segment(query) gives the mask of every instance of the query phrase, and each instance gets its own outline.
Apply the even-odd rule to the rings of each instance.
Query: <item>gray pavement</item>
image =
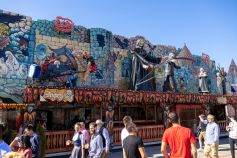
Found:
[[[228,138],[226,137],[220,139],[219,154],[219,158],[231,158],[230,151],[229,143],[228,142]],[[157,145],[149,145],[145,146],[145,149],[147,153],[149,158],[163,158],[163,156],[160,151],[160,144],[155,144]],[[122,158],[122,150],[120,149],[116,149],[111,152],[108,158]],[[205,158],[203,152],[198,152],[198,158]],[[65,155],[63,156],[54,156],[52,157],[59,158],[68,158],[69,156],[70,155]],[[236,152],[236,157],[237,155],[237,150]]]

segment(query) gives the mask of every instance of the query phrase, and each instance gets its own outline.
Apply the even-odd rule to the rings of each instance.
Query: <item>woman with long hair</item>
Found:
[[[31,137],[23,135],[19,137],[17,137],[11,142],[10,146],[13,152],[11,152],[5,155],[4,158],[12,157],[27,158],[32,158],[32,154],[30,138]]]

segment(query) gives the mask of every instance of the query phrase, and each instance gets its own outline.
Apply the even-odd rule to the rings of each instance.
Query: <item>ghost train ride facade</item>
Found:
[[[46,153],[59,152],[70,150],[66,147],[64,140],[72,136],[72,125],[78,121],[83,121],[87,124],[92,121],[101,118],[106,122],[113,121],[114,127],[113,132],[114,136],[113,141],[115,145],[120,145],[120,133],[122,125],[122,118],[126,115],[130,115],[138,126],[140,134],[146,142],[157,141],[161,139],[166,123],[166,116],[169,111],[176,111],[180,116],[181,124],[194,130],[198,122],[198,115],[202,113],[213,113],[219,121],[221,128],[225,129],[225,105],[233,105],[234,109],[237,104],[237,99],[234,93],[237,81],[237,67],[232,59],[229,71],[224,77],[226,85],[226,94],[221,90],[216,73],[221,71],[216,66],[214,61],[205,53],[200,56],[192,54],[185,43],[181,49],[173,46],[154,45],[141,36],[127,38],[120,35],[115,35],[103,28],[86,28],[82,26],[75,25],[72,20],[58,16],[54,21],[42,20],[33,21],[31,17],[0,10],[0,96],[2,101],[0,113],[2,117],[1,122],[8,122],[8,126],[13,129],[17,129],[22,124],[30,123],[42,125],[46,131],[47,144]],[[205,77],[208,93],[200,93],[199,80],[199,69],[204,68],[207,76]],[[177,69],[166,65],[169,63],[176,65]]]

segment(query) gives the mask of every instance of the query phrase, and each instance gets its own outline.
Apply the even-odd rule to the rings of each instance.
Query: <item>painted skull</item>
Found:
[[[168,59],[169,58],[171,60],[175,57],[174,53],[169,53]]]
[[[200,68],[200,73],[203,73],[204,71],[204,69],[202,68]]]
[[[142,39],[138,39],[136,42],[136,48],[143,48],[145,44],[145,41]]]

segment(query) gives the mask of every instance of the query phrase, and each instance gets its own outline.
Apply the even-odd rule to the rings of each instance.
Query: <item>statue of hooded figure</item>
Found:
[[[131,81],[129,87],[129,89],[134,90],[139,90],[154,91],[155,89],[155,85],[153,81],[152,80],[154,76],[153,70],[154,66],[160,63],[162,58],[153,56],[151,52],[148,53],[144,48],[145,42],[143,39],[140,39],[136,41],[136,48],[133,50],[131,50],[132,58],[132,66]]]
[[[219,72],[216,73],[217,79],[217,86],[218,94],[223,95],[223,89],[222,84],[222,80],[221,76]]]
[[[205,72],[203,68],[200,68],[199,79],[199,92],[202,93],[208,93],[208,91],[209,93],[207,80],[208,76],[206,72]]]

